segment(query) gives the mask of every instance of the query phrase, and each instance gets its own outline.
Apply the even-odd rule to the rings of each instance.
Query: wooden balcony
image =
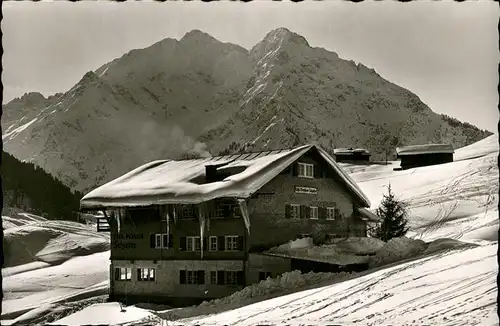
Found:
[[[111,230],[108,221],[105,219],[107,218],[97,218],[97,232],[110,232]]]

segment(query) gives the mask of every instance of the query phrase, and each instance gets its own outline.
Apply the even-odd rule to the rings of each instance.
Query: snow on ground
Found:
[[[496,301],[497,291],[496,278],[497,270],[496,265],[497,247],[496,243],[471,249],[463,249],[452,252],[444,252],[413,261],[382,269],[367,275],[331,285],[299,292],[209,316],[180,320],[168,324],[199,325],[309,325],[345,324],[353,325],[468,325],[498,325],[496,314]]]
[[[283,245],[270,249],[265,253],[272,255],[284,255],[292,257],[303,258],[311,258],[316,260],[330,263],[340,265],[358,264],[368,262],[367,254],[373,254],[385,245],[383,241],[373,238],[354,238],[340,239],[334,243],[317,246],[313,246],[311,238],[304,238],[295,240]]]
[[[4,298],[2,304],[2,319],[12,319],[42,305],[50,304],[70,300],[78,300],[106,293],[108,288],[109,267],[109,235],[97,232],[86,225],[68,221],[46,220],[35,215],[24,213],[18,213],[16,218],[3,218],[4,222],[9,221],[20,225],[11,227],[4,230],[4,250],[5,266],[2,270]]]
[[[43,305],[67,301],[75,301],[107,293],[108,289],[109,275],[109,251],[106,251],[90,255],[72,258],[60,265],[47,267],[7,276],[3,278],[3,284],[4,298],[2,304],[2,318],[12,319],[28,311]]]
[[[66,221],[46,221],[28,223],[24,225],[9,228],[4,231],[4,248],[5,258],[4,267],[11,267],[39,261],[55,264],[63,262],[72,257],[99,252],[105,251],[109,249],[109,235],[96,232],[86,225],[74,222]]]
[[[371,209],[375,209],[379,204],[390,182],[393,191],[398,197],[408,203],[410,210],[411,236],[417,237],[427,241],[439,238],[455,238],[469,241],[498,239],[498,183],[499,176],[498,165],[498,135],[495,134],[475,144],[456,150],[455,158],[462,159],[451,163],[417,168],[400,171],[392,171],[399,163],[393,162],[389,165],[380,165],[356,166],[345,164],[341,164],[373,203]]]
[[[2,215],[2,228],[7,229],[12,227],[24,225],[35,222],[46,221],[46,219],[40,216],[33,214],[27,213],[18,209],[10,208],[4,208],[3,213],[9,216]]]
[[[7,141],[13,138],[25,130],[32,124],[37,121],[37,118],[35,118],[30,121],[2,135],[2,139],[3,141]]]
[[[80,311],[47,325],[64,325],[68,326],[91,325],[112,325],[128,323],[136,321],[155,317],[150,311],[132,306],[126,307],[122,310],[121,306],[117,303],[111,302],[109,303],[94,304]]]

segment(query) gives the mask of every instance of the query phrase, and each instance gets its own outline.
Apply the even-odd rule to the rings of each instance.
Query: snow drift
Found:
[[[9,228],[4,231],[4,239],[5,267],[11,267],[36,262],[34,261],[45,262],[51,264],[57,264],[65,261],[72,257],[90,254],[109,250],[109,235],[108,235],[91,230],[88,226],[74,222],[64,221],[42,221]]]

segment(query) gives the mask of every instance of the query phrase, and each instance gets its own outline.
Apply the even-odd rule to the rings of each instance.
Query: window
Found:
[[[169,248],[169,235],[167,234],[155,234],[155,237],[154,248]]]
[[[211,271],[210,274],[210,284],[225,285],[244,285],[245,281],[244,272],[242,271],[228,271],[221,270],[217,271]]]
[[[180,284],[196,284],[201,285],[205,284],[205,271],[201,270],[182,270],[179,272],[180,278]]]
[[[217,283],[218,285],[217,279],[218,281],[217,276],[217,271],[210,271],[210,284],[216,285]]]
[[[241,211],[239,205],[234,205],[232,206],[233,218],[240,218],[241,216]]]
[[[187,271],[187,284],[198,284],[198,271]]]
[[[120,267],[122,268],[115,268],[115,280],[124,281],[129,281],[131,280],[132,270],[131,268],[126,268]]]
[[[259,281],[266,280],[268,277],[272,277],[271,272],[259,272]]]
[[[318,207],[312,206],[310,206],[310,219],[318,219]]]
[[[303,163],[298,163],[298,175],[299,177],[310,178],[314,178],[314,166],[313,164]]]
[[[194,212],[193,205],[184,205],[182,206],[181,217],[184,219],[189,219],[194,218]]]
[[[186,237],[186,250],[189,251],[201,251],[201,238],[198,236],[192,236],[190,237]]]
[[[296,204],[291,204],[290,213],[290,218],[294,218],[296,219],[300,218],[300,205]]]
[[[215,209],[215,218],[224,218],[225,209],[225,205],[219,204]]]
[[[238,241],[239,237],[237,236],[226,236],[225,239],[225,250],[228,251],[233,251],[238,250]]]
[[[225,271],[225,284],[230,285],[237,285],[238,283],[238,272],[236,271]]]
[[[138,268],[137,270],[138,276],[137,274],[138,281],[155,281],[155,269],[153,268]]]
[[[327,212],[327,216],[326,219],[329,220],[334,220],[335,218],[335,208],[333,207],[328,207],[326,208]]]
[[[209,239],[209,251],[217,251],[218,249],[218,244],[217,237],[215,236],[210,236]]]
[[[201,285],[205,284],[205,271],[203,270],[180,270],[179,274],[180,278],[180,284],[196,284]]]

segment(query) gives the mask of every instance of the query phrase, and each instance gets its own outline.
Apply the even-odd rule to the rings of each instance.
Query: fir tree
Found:
[[[407,227],[408,221],[408,213],[405,203],[397,199],[393,193],[389,183],[388,190],[388,194],[384,194],[383,200],[378,208],[377,207],[376,213],[382,221],[375,227],[374,233],[374,237],[378,238],[385,242],[393,238],[404,236],[408,231],[410,227]]]

